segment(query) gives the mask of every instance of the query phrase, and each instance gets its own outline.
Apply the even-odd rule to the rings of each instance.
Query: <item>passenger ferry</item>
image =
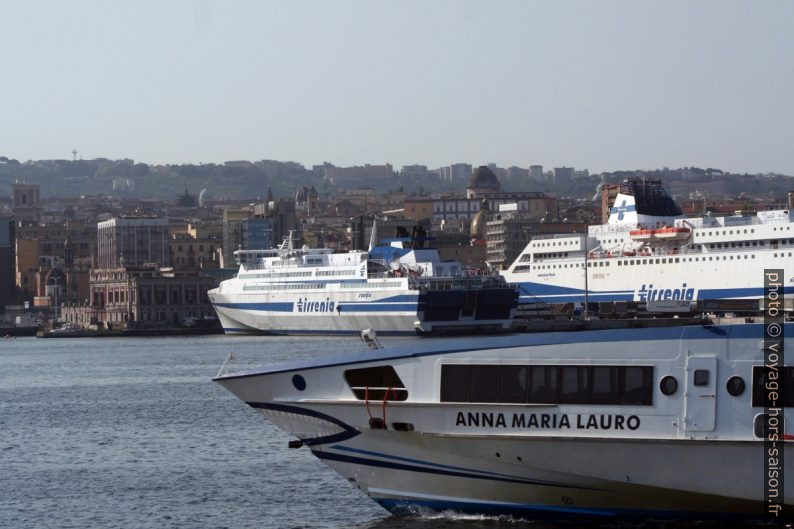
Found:
[[[507,285],[500,276],[469,271],[458,262],[442,260],[436,249],[427,249],[414,238],[395,238],[379,246],[372,245],[371,250],[336,254],[330,249],[293,248],[291,235],[278,249],[241,251],[234,252],[241,262],[237,276],[222,283],[208,294],[226,333],[309,334],[358,334],[363,328],[371,328],[382,334],[420,334],[475,331],[502,331],[510,329],[517,306],[518,294],[516,289]]]
[[[766,515],[763,423],[765,378],[762,324],[745,324],[516,335],[429,343],[320,360],[294,362],[214,379],[297,440],[290,447],[305,447],[381,506],[398,513],[421,508],[530,517],[640,518],[753,519]],[[787,457],[777,473],[784,485],[778,501],[790,515],[794,506],[794,462]],[[785,418],[779,446],[791,439],[790,408],[777,409]],[[794,383],[794,366],[778,369],[789,385]],[[794,392],[787,391],[784,406],[794,406]],[[784,324],[784,335],[791,336],[794,324]]]
[[[763,297],[763,269],[784,269],[785,293],[794,293],[794,212],[787,210],[761,211],[754,215],[710,216],[687,218],[657,180],[633,180],[622,183],[607,224],[588,227],[588,234],[542,236],[533,238],[516,260],[503,274],[508,282],[519,285],[522,303],[541,302],[552,303],[585,302],[585,291],[590,302],[611,301],[633,301],[759,299]]]

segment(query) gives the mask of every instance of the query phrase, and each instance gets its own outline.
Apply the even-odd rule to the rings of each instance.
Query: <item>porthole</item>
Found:
[[[671,396],[677,391],[678,383],[675,377],[669,375],[662,378],[660,382],[660,389],[663,394],[667,396]]]
[[[727,381],[726,388],[729,394],[736,397],[742,395],[745,390],[745,382],[741,377],[737,376],[733,376]]]
[[[305,380],[304,377],[299,374],[297,374],[292,377],[292,382],[294,387],[299,391],[303,391],[306,389],[307,385]]]

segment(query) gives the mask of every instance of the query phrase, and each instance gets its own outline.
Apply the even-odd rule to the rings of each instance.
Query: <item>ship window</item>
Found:
[[[619,371],[617,367],[596,366],[592,368],[592,395],[591,402],[594,404],[620,404],[618,376]]]
[[[622,394],[621,403],[629,405],[652,405],[653,377],[653,367],[635,367],[633,366],[624,368],[622,374]]]
[[[557,368],[553,366],[531,366],[529,380],[530,384],[529,389],[529,397],[528,402],[533,403],[552,403],[556,402],[557,394]]]
[[[499,402],[514,403],[526,402],[527,398],[527,382],[528,370],[527,366],[515,365],[506,365],[498,367],[499,387]]]
[[[348,370],[344,371],[344,378],[358,400],[366,399],[373,400],[395,400],[402,401],[407,399],[408,394],[403,383],[391,365]]]
[[[771,374],[771,368],[766,368],[763,366],[753,366],[752,406],[757,407],[764,407],[766,398],[775,398],[777,402],[770,402],[770,408],[773,404],[778,407],[782,403],[783,407],[794,407],[794,367],[788,366],[777,369],[778,377],[778,384],[776,388],[771,385],[769,390],[765,387],[767,382],[767,375],[766,370],[769,369]],[[770,376],[768,380],[773,381],[774,377]],[[780,389],[784,392],[781,396]]]
[[[590,385],[589,369],[585,367],[565,366],[561,368],[559,403],[579,403],[585,401],[589,393]]]
[[[469,402],[469,397],[470,374],[471,372],[470,366],[466,365],[442,365],[441,384],[441,402]]]
[[[694,370],[694,386],[709,386],[709,370]]]
[[[472,366],[470,378],[470,389],[469,387],[470,402],[498,402],[497,380],[498,366],[494,365],[478,365]]]
[[[553,404],[652,405],[653,381],[653,367],[643,366],[588,366],[468,365],[443,365],[441,376],[441,402],[483,402]]]
[[[760,438],[768,438],[764,431],[765,427],[768,423],[766,414],[758,414],[754,419],[754,433],[755,437]],[[785,417],[782,417],[782,421],[783,423],[780,427],[779,431],[785,431]]]

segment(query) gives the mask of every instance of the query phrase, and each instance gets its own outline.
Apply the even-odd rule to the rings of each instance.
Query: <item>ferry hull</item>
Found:
[[[326,294],[287,298],[250,296],[244,301],[236,294],[227,295],[214,291],[208,293],[224,330],[227,334],[357,334],[370,327],[380,334],[389,335],[425,334],[462,331],[505,331],[510,329],[517,302],[517,292],[510,288],[470,290],[476,300],[468,314],[465,307],[468,298],[465,291],[434,291],[423,293],[412,291],[391,293],[378,299],[371,293],[365,301],[335,297],[333,303]]]
[[[310,449],[312,453],[385,508],[399,513],[423,508],[530,517],[700,519],[758,520],[766,517],[764,443],[753,434],[755,417],[764,410],[752,404],[753,368],[762,363],[762,326],[749,324],[742,326],[709,326],[513,336],[434,344],[425,349],[379,350],[333,359],[327,363],[301,362],[220,377],[215,380]],[[546,365],[561,357],[563,367],[577,360],[585,365],[611,365],[624,356],[628,365],[655,365],[649,384],[654,393],[652,403],[615,405],[581,404],[504,404],[473,401],[441,401],[443,365],[479,364],[490,358],[499,365]],[[407,390],[407,400],[377,400],[372,392],[356,397],[346,372],[380,366],[393,367]],[[783,461],[781,500],[786,514],[794,513],[794,468]],[[662,376],[677,375],[682,386],[666,397],[659,388]],[[740,395],[728,394],[726,382],[736,375],[749,383]],[[708,383],[692,386],[691,373],[698,370],[711,372]]]
[[[694,447],[687,442],[673,443],[601,440],[577,441],[554,439],[456,439],[410,433],[367,431],[357,443],[353,440],[313,451],[315,455],[385,508],[399,512],[424,508],[493,514],[507,514],[537,518],[546,516],[652,518],[719,518],[724,517],[761,518],[764,512],[764,502],[741,498],[763,490],[761,478],[733,483],[724,476],[725,460],[746,461],[748,474],[763,448],[758,444],[707,443]],[[708,481],[685,479],[693,473],[713,477]]]
[[[764,448],[761,442],[587,438],[575,439],[560,437],[463,436],[371,429],[360,426],[367,415],[363,405],[279,405],[248,402],[281,429],[303,439],[313,454],[383,507],[399,514],[428,509],[532,517],[610,518],[705,519],[763,519],[765,504],[760,498],[764,489],[762,467],[759,463]],[[390,421],[410,422],[413,409],[389,403]],[[794,491],[794,477],[788,472],[783,490]],[[724,471],[727,460],[731,465],[732,480]],[[789,492],[786,497],[789,505],[793,495]]]

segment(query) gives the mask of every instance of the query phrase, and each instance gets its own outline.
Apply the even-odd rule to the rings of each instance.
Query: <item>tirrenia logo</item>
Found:
[[[685,282],[681,288],[669,289],[662,289],[664,288],[655,289],[653,284],[643,285],[635,294],[635,298],[642,302],[662,300],[682,300],[691,301],[695,299],[696,289],[692,288],[688,288]]]
[[[309,301],[307,297],[305,301],[304,298],[300,298],[296,304],[297,312],[334,312],[336,303],[328,298],[324,301]]]

